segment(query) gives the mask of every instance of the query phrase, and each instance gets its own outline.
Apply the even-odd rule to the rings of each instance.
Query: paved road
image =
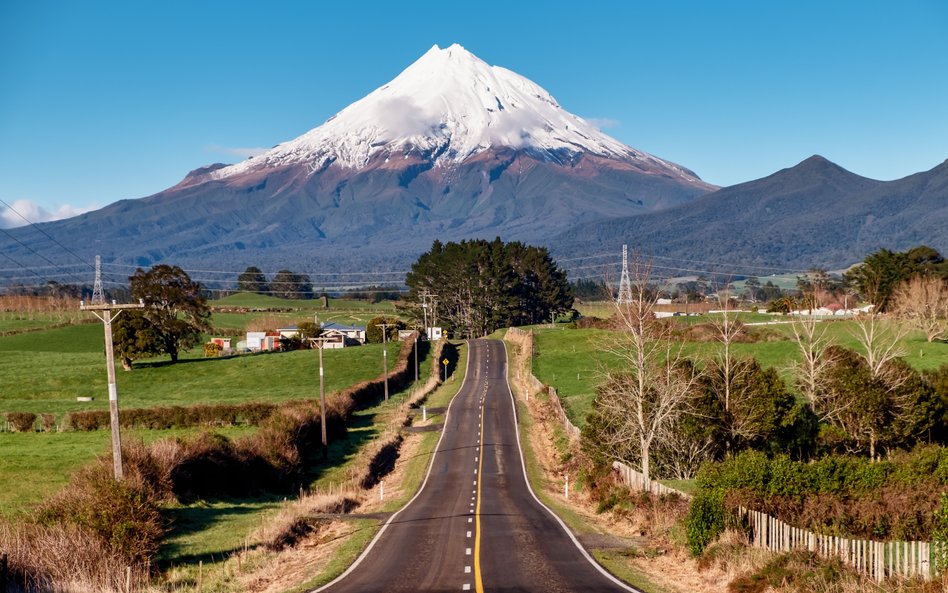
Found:
[[[368,550],[346,574],[319,590],[333,593],[486,591],[491,592],[596,592],[633,591],[596,566],[557,519],[535,499],[527,484],[518,439],[512,398],[506,379],[506,353],[502,341],[470,341],[467,378],[447,411],[445,427],[426,481],[418,495],[388,522]]]

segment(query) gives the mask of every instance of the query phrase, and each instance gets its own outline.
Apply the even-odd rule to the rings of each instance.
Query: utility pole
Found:
[[[434,303],[438,295],[433,294],[427,289],[423,289],[419,295],[422,301],[422,306],[424,318],[424,335],[430,339],[428,330],[429,326],[428,314],[429,304],[429,299]],[[432,314],[432,323],[436,323],[433,309]]]
[[[328,443],[325,408],[324,383],[323,345],[331,338],[320,337],[310,338],[310,341],[317,345],[319,353],[319,374],[320,408],[321,430],[321,439],[323,456],[324,460],[328,458]]]
[[[106,359],[110,413],[114,477],[118,482],[124,478],[123,470],[119,418],[118,397],[115,377],[112,323],[125,309],[142,309],[146,306],[140,299],[139,304],[131,304],[117,305],[114,301],[110,304],[104,303],[94,303],[87,305],[80,300],[80,311],[90,311],[103,322],[104,326]],[[101,286],[98,276],[95,285]]]
[[[379,324],[378,327],[382,329],[383,345],[383,365],[384,387],[384,400],[387,402],[389,398],[387,364],[387,340],[386,336],[388,327],[394,327],[394,324]]]
[[[415,333],[414,356],[415,362],[414,366],[415,382],[419,381],[419,367],[418,356],[419,336],[417,332]]]

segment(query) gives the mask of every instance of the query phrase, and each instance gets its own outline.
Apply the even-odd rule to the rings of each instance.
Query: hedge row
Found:
[[[119,414],[121,428],[160,429],[198,427],[230,426],[240,424],[257,426],[270,417],[277,408],[277,404],[258,402],[252,402],[241,404],[223,404],[122,409]],[[66,416],[66,426],[71,430],[88,431],[110,428],[110,412],[105,410],[72,412]]]
[[[696,478],[700,493],[693,499],[689,521],[689,543],[696,554],[722,530],[730,509],[741,506],[766,513],[792,525],[820,533],[870,539],[930,541],[938,526],[934,520],[941,496],[948,486],[948,448],[929,445],[895,455],[889,460],[874,462],[868,459],[834,455],[809,463],[794,461],[783,455],[769,460],[763,453],[747,451],[727,460],[704,465]]]

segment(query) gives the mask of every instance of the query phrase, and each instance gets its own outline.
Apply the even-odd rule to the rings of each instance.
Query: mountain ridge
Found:
[[[857,175],[816,154],[793,167],[785,168],[766,177],[713,191],[687,204],[658,212],[583,224],[551,238],[553,253],[586,254],[624,242],[658,256],[688,259],[700,252],[703,258],[733,265],[842,268],[862,259],[865,255],[880,248],[907,249],[924,243],[945,252],[948,247],[948,160],[930,170],[891,181],[879,181]]]

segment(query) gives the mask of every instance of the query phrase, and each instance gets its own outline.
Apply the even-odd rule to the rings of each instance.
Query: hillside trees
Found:
[[[269,292],[269,285],[263,272],[258,268],[254,266],[250,266],[242,273],[238,277],[238,288],[240,291],[264,294]]]
[[[307,274],[298,274],[286,269],[277,272],[271,281],[269,287],[272,295],[280,298],[306,300],[314,298],[314,293],[311,281]]]
[[[437,314],[439,322],[448,331],[461,336],[475,337],[488,334],[501,327],[539,322],[570,310],[574,301],[564,272],[558,269],[545,248],[527,246],[519,242],[505,243],[498,238],[492,241],[480,240],[443,243],[435,241],[430,250],[419,257],[406,277],[406,283],[410,290],[406,300],[409,304],[406,312],[417,319],[422,317],[423,294],[437,295]]]
[[[191,280],[187,273],[179,267],[162,264],[154,266],[147,272],[140,268],[129,278],[131,291],[133,298],[142,299],[146,306],[142,314],[152,328],[154,342],[149,345],[159,352],[170,355],[172,363],[177,362],[180,350],[192,347],[200,342],[201,333],[210,330],[210,310],[200,284]]]
[[[893,252],[887,249],[881,249],[867,256],[862,263],[858,264],[844,274],[844,280],[874,306],[875,312],[884,312],[888,310],[893,292],[899,284],[916,275],[948,279],[948,264],[937,250],[925,246],[920,246],[904,252]]]

